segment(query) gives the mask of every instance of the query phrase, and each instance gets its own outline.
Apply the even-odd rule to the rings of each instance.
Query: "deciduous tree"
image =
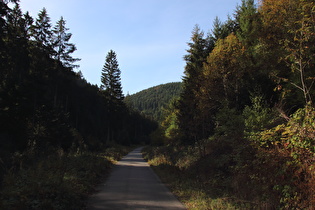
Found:
[[[260,9],[260,13],[262,14],[263,32],[261,36],[261,40],[266,47],[272,52],[275,59],[272,63],[277,64],[277,62],[283,67],[274,68],[271,72],[271,74],[278,83],[278,87],[282,91],[284,100],[288,101],[295,100],[295,104],[301,104],[304,97],[304,104],[311,102],[314,95],[314,90],[313,86],[315,76],[313,71],[313,67],[315,63],[314,56],[315,49],[313,44],[315,40],[315,21],[314,17],[315,11],[314,2],[309,0],[280,0],[278,1],[264,0]]]

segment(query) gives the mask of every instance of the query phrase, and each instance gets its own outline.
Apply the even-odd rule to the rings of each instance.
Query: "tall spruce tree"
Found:
[[[236,21],[238,24],[238,29],[236,32],[238,39],[248,48],[253,46],[257,44],[259,40],[258,37],[260,28],[262,27],[261,24],[260,16],[254,0],[242,0],[242,5],[237,8],[236,13]]]
[[[230,33],[235,32],[236,28],[236,24],[234,20],[229,16],[228,15],[228,19],[226,22],[222,23],[218,17],[216,17],[213,23],[212,35],[211,36],[214,42],[216,42],[220,39],[223,39],[227,37]]]
[[[192,34],[191,43],[188,43],[190,49],[187,50],[188,54],[183,57],[186,63],[183,80],[183,89],[178,105],[179,112],[178,113],[178,120],[179,128],[182,134],[182,139],[183,143],[192,144],[203,138],[206,138],[206,134],[202,133],[204,125],[202,114],[198,107],[198,95],[200,95],[200,87],[202,79],[203,66],[209,53],[213,48],[213,40],[212,42],[208,39],[204,37],[204,33],[200,29],[197,24],[194,29]]]
[[[68,42],[72,38],[72,34],[66,32],[70,29],[66,27],[66,21],[65,21],[62,16],[59,21],[56,24],[53,30],[53,45],[55,52],[55,59],[61,62],[65,67],[70,68],[76,68],[80,66],[73,64],[76,62],[80,60],[80,59],[71,57],[73,56],[70,55],[77,50],[74,44]]]
[[[105,63],[103,67],[101,77],[101,81],[102,85],[101,86],[101,90],[106,92],[107,95],[111,98],[116,99],[120,101],[122,101],[124,98],[122,90],[121,81],[120,75],[121,73],[118,62],[116,57],[116,53],[112,50],[110,50],[107,55]]]
[[[11,65],[11,70],[10,74],[11,74],[13,80],[17,80],[17,82],[21,82],[24,78],[27,73],[29,64],[29,59],[28,42],[29,36],[28,32],[33,20],[28,14],[23,14],[18,3],[17,3],[10,13],[7,18],[7,35],[8,37],[6,41],[7,46],[6,53],[9,59],[8,63]]]
[[[26,121],[29,111],[29,105],[27,95],[27,87],[29,71],[29,65],[30,61],[29,52],[28,31],[32,22],[32,18],[27,14],[23,14],[18,3],[11,9],[7,9],[5,16],[4,30],[2,42],[2,48],[0,50],[0,59],[3,63],[0,64],[0,108],[0,134],[6,133],[6,137],[2,138],[0,142],[0,147],[6,148],[7,146],[13,148],[24,147],[26,143],[25,136],[27,132],[25,128],[26,126]]]
[[[120,78],[120,74],[121,74],[116,56],[116,53],[112,50],[110,50],[106,57],[105,63],[102,70],[101,77],[101,85],[100,90],[107,104],[107,144],[113,141],[116,142],[120,141],[119,137],[119,133],[122,128],[122,122],[124,106],[123,100],[124,98],[121,85]]]
[[[43,53],[43,51],[49,54],[52,54],[53,50],[51,41],[52,41],[51,21],[49,16],[48,15],[46,8],[43,8],[39,13],[37,18],[35,22],[35,24],[32,28],[32,35],[36,43],[37,48],[39,48]]]

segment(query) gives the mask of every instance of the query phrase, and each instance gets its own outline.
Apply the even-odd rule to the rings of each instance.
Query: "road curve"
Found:
[[[98,192],[90,197],[87,208],[88,210],[97,209],[185,209],[185,208],[164,185],[156,175],[145,160],[142,158],[141,149],[143,148],[137,148],[124,157],[117,163],[107,181],[98,188]]]

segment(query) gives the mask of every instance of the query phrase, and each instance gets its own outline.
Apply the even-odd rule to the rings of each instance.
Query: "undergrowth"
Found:
[[[144,158],[147,159],[151,166],[161,179],[188,209],[249,209],[254,207],[256,205],[246,201],[239,200],[231,196],[231,189],[230,187],[231,181],[228,176],[224,171],[211,171],[210,160],[209,158],[196,158],[197,148],[187,148],[183,147],[179,148],[164,146],[166,147],[148,147],[144,148],[143,153]]]
[[[56,151],[36,161],[26,164],[26,158],[21,154],[15,156],[20,156],[18,163],[5,172],[0,191],[0,209],[84,209],[86,202],[88,196],[94,191],[94,187],[107,175],[114,161],[119,159],[130,150],[124,147],[116,147],[114,148],[108,148],[101,152],[96,153],[88,152],[66,154],[60,151]]]
[[[242,118],[225,109],[217,115],[218,125],[215,129],[214,134],[206,141],[204,153],[200,153],[197,146],[173,146],[149,147],[144,150],[145,157],[160,176],[163,181],[168,184],[175,194],[191,209],[314,209],[315,203],[315,116],[315,107],[308,105],[304,108],[298,110],[290,116],[287,122],[275,123],[276,117],[272,117],[272,110],[267,110],[264,115],[264,108],[248,107]],[[252,117],[260,114],[260,118]]]

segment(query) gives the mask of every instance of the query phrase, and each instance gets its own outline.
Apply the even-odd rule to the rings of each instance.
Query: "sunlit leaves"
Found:
[[[301,91],[304,97],[305,103],[311,102],[314,95],[313,87],[314,79],[313,81],[314,74],[313,70],[315,59],[314,61],[315,47],[314,49],[315,35],[314,2],[306,0],[282,0],[276,1],[264,0],[260,11],[262,15],[263,27],[262,41],[266,44],[275,49],[278,49],[282,53],[277,55],[279,61],[284,61],[287,67],[286,71],[291,71],[294,73],[285,72],[285,71],[276,73],[272,75],[283,81],[287,80],[290,85],[291,83],[291,89],[296,88]]]
[[[215,86],[223,88],[220,91],[222,92],[226,101],[232,102],[232,101],[237,103],[240,91],[242,84],[243,77],[246,71],[245,66],[246,56],[244,47],[234,34],[230,34],[227,38],[218,40],[214,49],[210,54],[205,65],[205,69],[204,74],[206,79],[205,80],[205,88],[212,92],[214,87],[210,89],[206,87],[209,87],[215,83],[219,83]],[[215,95],[211,98],[217,98],[218,101],[222,99],[222,95]]]

